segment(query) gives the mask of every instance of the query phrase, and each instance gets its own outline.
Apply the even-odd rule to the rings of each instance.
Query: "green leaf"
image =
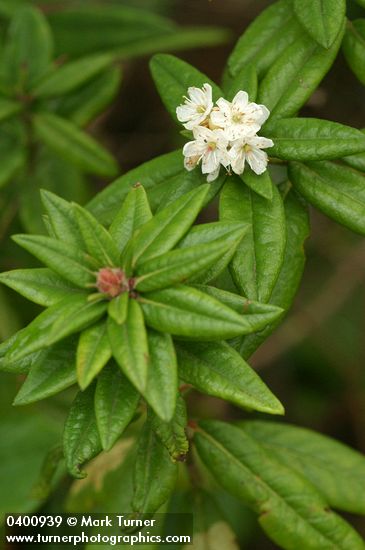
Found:
[[[327,508],[325,502],[315,488],[295,472],[278,461],[251,437],[237,427],[218,421],[205,421],[200,423],[200,427],[194,438],[200,456],[220,484],[229,492],[247,503],[257,514],[260,525],[271,539],[281,547],[289,550],[299,548],[337,548],[343,550],[364,549],[364,543],[358,534],[341,518]]]
[[[11,288],[29,300],[35,303],[46,307],[51,306],[74,293],[80,291],[73,286],[67,281],[49,269],[45,268],[36,268],[32,269],[18,269],[6,272],[0,273],[0,282]]]
[[[241,322],[247,324],[245,333],[248,334],[264,329],[268,324],[273,322],[282,317],[283,309],[274,305],[252,301],[235,293],[211,286],[198,284],[195,284],[194,287],[211,296],[232,309],[241,315]]]
[[[154,52],[206,46],[213,45],[227,40],[228,33],[225,29],[214,27],[179,27],[170,20],[154,13],[150,9],[142,10],[139,6],[134,8],[126,5],[104,5],[97,6],[82,5],[81,8],[73,8],[48,14],[58,48],[58,55],[66,52],[75,57],[93,52],[99,52],[105,50],[113,50],[125,59],[142,55],[149,55]],[[83,40],[78,40],[81,31]]]
[[[105,188],[92,199],[88,205],[88,209],[101,223],[108,224],[117,214],[125,197],[135,185],[137,182],[141,183],[148,194],[150,204],[153,211],[159,204],[161,198],[175,181],[182,181],[188,175],[183,164],[183,157],[181,149],[158,157],[145,163],[123,175]]]
[[[230,74],[234,77],[239,73],[239,71],[249,63],[255,66],[260,79],[269,67],[271,67],[275,60],[289,44],[290,44],[303,32],[293,13],[291,0],[280,0],[272,4],[265,10],[261,12],[257,18],[252,22],[238,41],[228,60],[228,66]]]
[[[114,60],[113,54],[98,54],[79,59],[68,63],[56,69],[52,74],[48,75],[39,82],[32,91],[35,97],[42,98],[47,98],[61,96],[72,92],[79,87],[83,85],[110,66]]]
[[[154,329],[174,335],[193,339],[206,340],[227,339],[244,333],[248,327],[240,315],[217,300],[193,287],[177,285],[175,287],[147,293],[139,299],[147,324]]]
[[[361,234],[365,234],[365,174],[331,162],[313,162],[304,164],[294,162],[290,163],[289,176],[292,183],[305,199],[334,220],[344,225],[350,229]]]
[[[37,114],[33,117],[34,129],[39,139],[67,161],[70,162],[86,172],[104,176],[113,176],[117,173],[118,169],[116,162],[109,152],[100,145],[92,138],[72,123],[54,114],[48,113]]]
[[[75,214],[87,252],[98,261],[100,265],[104,267],[109,266],[116,266],[119,262],[119,251],[111,236],[108,232],[88,211],[76,204],[73,205]]]
[[[87,199],[89,192],[88,184],[84,175],[75,167],[65,161],[47,147],[41,146],[37,148],[37,156],[31,174],[23,172],[18,185],[22,187],[22,192],[20,196],[20,215],[22,224],[25,230],[29,233],[43,234],[45,230],[44,218],[44,208],[41,201],[42,190],[47,190],[59,194],[61,189],[63,199],[72,200],[79,202],[83,202]],[[58,216],[66,215],[64,208],[70,210],[70,205],[68,204],[61,206],[60,201],[53,197],[50,202],[55,203],[57,200],[57,206],[53,203],[53,209],[60,210]],[[75,241],[82,243],[82,238],[78,235],[74,234]],[[55,236],[54,231],[50,230],[50,236]]]
[[[22,104],[19,102],[0,97],[0,121],[2,121],[20,112],[23,108]]]
[[[171,251],[146,261],[139,264],[137,271],[136,289],[146,292],[168,287],[180,282],[184,282],[206,271],[223,257],[230,251],[235,251],[244,234],[248,228],[244,226],[243,227],[235,228],[231,239],[222,238],[211,242],[212,243],[192,246]]]
[[[243,66],[237,73],[235,77],[230,79],[224,87],[225,97],[228,101],[232,101],[234,97],[240,90],[245,90],[248,94],[250,101],[255,101],[257,93],[258,87],[258,79],[256,69],[253,64],[248,63],[248,64]]]
[[[128,292],[125,292],[110,301],[108,307],[108,314],[117,324],[122,325],[126,320],[128,312],[129,295]]]
[[[304,4],[299,0],[294,0],[294,10],[297,17],[305,29],[314,40],[324,48],[329,48],[336,39],[345,20],[346,4],[346,0],[309,0]]]
[[[174,56],[166,54],[157,54],[152,59],[150,63],[150,69],[158,91],[165,106],[176,122],[177,121],[176,112],[176,108],[184,102],[184,98],[187,94],[188,88],[192,86],[200,88],[203,84],[208,83],[212,86],[213,92],[213,102],[220,98],[223,94],[219,87],[210,79],[198,70],[186,62]]]
[[[11,361],[16,361],[35,351],[51,345],[74,333],[82,330],[99,319],[105,313],[107,306],[105,302],[97,302],[91,303],[87,301],[87,295],[72,295],[64,299],[47,309],[39,315],[23,330],[17,333],[12,346],[7,353],[7,358]]]
[[[18,91],[23,91],[31,86],[35,81],[46,73],[49,67],[53,52],[53,45],[51,33],[46,19],[40,10],[27,6],[16,11],[10,25],[4,52],[4,63],[3,68],[7,84]]]
[[[131,58],[141,55],[149,55],[153,52],[208,46],[227,41],[230,32],[219,27],[179,27],[171,21],[154,13],[150,10],[143,10],[139,7],[135,8],[123,5],[113,6],[106,5],[94,6],[83,6],[79,9],[75,8],[51,13],[49,17],[58,47],[58,53],[62,55],[66,52],[76,57],[92,52],[98,52],[111,49],[125,59]],[[82,31],[83,41],[77,38]]]
[[[337,123],[325,120],[312,118],[287,118],[289,119],[274,120],[265,126],[265,136],[271,138],[274,142],[274,146],[270,148],[270,155],[276,157],[288,160],[308,161],[313,160],[323,160],[341,157],[365,151],[365,135],[360,131],[354,128]]]
[[[341,24],[341,31],[332,46],[327,50],[316,44],[306,33],[302,33],[297,39],[286,48],[271,67],[259,85],[258,102],[264,104],[271,112],[271,117],[285,117],[294,116],[310,97],[331,67],[336,57],[340,47],[345,27],[343,18]],[[306,5],[304,10],[310,13]],[[309,0],[312,2],[317,0]]]
[[[84,463],[98,454],[101,450],[101,445],[94,410],[94,401],[95,387],[93,385],[83,392],[79,391],[72,405],[66,421],[63,440],[64,453],[67,467],[71,475],[77,478],[83,478],[87,475],[81,468]]]
[[[9,350],[12,346],[15,341],[19,338],[19,333],[26,329],[22,329],[9,337],[3,342],[0,345],[0,370],[6,372],[17,374],[21,374],[28,373],[33,364],[37,361],[43,352],[42,351],[38,351],[34,353],[30,354],[19,360],[10,360],[6,355]]]
[[[271,201],[273,197],[273,184],[271,179],[269,170],[266,170],[263,174],[259,175],[255,173],[247,166],[241,176],[241,178],[245,184],[259,195]]]
[[[343,161],[344,162],[353,168],[357,170],[365,172],[365,153],[359,153],[361,154],[347,156],[342,159]],[[362,132],[365,133],[365,131],[363,128]]]
[[[1,125],[2,135],[0,145],[0,189],[14,179],[22,169],[26,161],[26,157],[25,136],[24,129],[21,124],[15,117]]]
[[[338,509],[359,514],[364,514],[365,508],[365,497],[362,485],[365,474],[365,460],[364,456],[343,444],[333,439],[310,430],[291,425],[273,422],[249,421],[242,424],[244,432],[257,441],[269,453],[281,463],[293,469],[313,484],[331,506]]]
[[[138,446],[137,456],[134,473],[134,494],[132,504],[134,511],[140,514],[152,514],[156,512],[169,497],[175,485],[177,473],[177,466],[171,460],[168,452],[154,433],[149,423],[146,423],[141,434]]]
[[[84,247],[84,242],[80,233],[79,226],[77,222],[72,204],[61,197],[47,190],[43,189],[41,191],[41,196],[42,202],[48,214],[50,223],[55,237],[64,242],[68,242],[74,246],[83,249]]]
[[[127,319],[123,325],[118,325],[112,318],[108,317],[108,333],[113,355],[123,372],[132,383],[139,391],[144,392],[147,382],[149,362],[149,354],[147,336],[142,309],[136,300],[129,300]]]
[[[300,199],[292,189],[286,196],[284,204],[286,223],[286,231],[287,235],[284,259],[279,275],[270,299],[270,304],[280,306],[286,312],[290,309],[301,281],[305,263],[304,243],[310,232],[308,210],[304,201]],[[251,335],[244,336],[240,345],[238,348],[242,356],[247,359],[257,348],[273,331],[278,326],[282,320],[282,314],[271,321],[264,330]]]
[[[75,355],[76,349],[76,341],[73,337],[68,340],[55,345],[48,349],[41,351],[38,357],[31,366],[29,373],[24,383],[15,398],[13,405],[26,405],[52,396],[60,392],[76,383]]]
[[[58,115],[71,121],[79,127],[84,127],[104,111],[115,98],[120,87],[122,74],[120,67],[111,67],[78,89],[74,92],[60,98],[58,102],[56,111]]]
[[[109,364],[104,368],[97,381],[95,396],[95,411],[98,429],[102,444],[104,450],[110,450],[124,431],[135,415],[138,406],[139,398],[139,394],[130,383],[117,366],[113,364]]]
[[[271,414],[284,414],[284,409],[279,401],[255,372],[241,357],[234,349],[224,342],[216,342],[207,344],[198,343],[180,344],[176,346],[177,352],[180,378],[190,384],[203,393],[223,399],[245,409],[254,410]]]
[[[365,19],[358,19],[353,21],[348,21],[346,31],[343,42],[343,52],[347,62],[353,72],[360,81],[361,83],[365,85]]]
[[[172,249],[185,234],[193,223],[199,212],[209,188],[208,183],[184,195],[162,210],[140,228],[133,238],[130,244],[132,256],[131,262],[132,266],[137,266],[143,261],[151,259]]]
[[[234,256],[230,267],[233,278],[240,292],[250,299],[266,302],[269,300],[283,262],[286,236],[284,209],[281,197],[276,187],[272,185],[273,197],[271,201],[263,198],[243,185],[239,178],[231,178],[225,185],[220,197],[220,218],[224,221],[233,221],[251,224],[251,228],[241,241]]]
[[[185,461],[189,448],[189,443],[185,431],[187,424],[187,413],[186,404],[183,398],[180,395],[177,400],[173,416],[169,421],[164,421],[152,412],[150,410],[149,412],[152,430],[153,430],[161,442],[167,449],[173,462],[181,461]]]
[[[122,252],[136,230],[150,220],[152,216],[146,192],[143,186],[137,183],[130,191],[123,202],[122,206],[114,218],[112,224],[110,225],[109,232],[117,246],[119,251]]]
[[[164,421],[169,422],[173,417],[176,406],[178,387],[177,362],[173,341],[170,335],[154,331],[149,329],[147,333],[148,338],[149,364],[147,383],[146,388],[143,395],[156,414]]]
[[[100,372],[110,359],[112,354],[107,332],[107,325],[105,321],[101,321],[85,330],[80,334],[76,357],[76,362],[77,378],[81,389],[84,390]]]
[[[157,213],[185,194],[207,183],[207,179],[206,175],[202,174],[200,167],[196,167],[195,169],[189,172],[184,168],[180,175],[171,182],[169,186],[159,200],[159,204],[155,212]],[[213,182],[209,182],[209,187],[208,192],[203,201],[203,206],[208,205],[215,197],[219,192],[223,185],[227,177],[227,172],[223,169],[219,176]],[[152,199],[155,200],[155,193],[153,193]],[[156,193],[159,189],[155,189]]]
[[[25,249],[62,277],[79,287],[84,288],[91,284],[96,282],[96,266],[91,263],[91,258],[77,248],[66,242],[65,243],[50,237],[35,235],[16,235],[12,237],[14,241]]]
[[[226,267],[231,260],[235,252],[237,245],[237,233],[240,229],[243,235],[247,231],[248,226],[239,223],[231,222],[226,223],[222,222],[211,222],[213,223],[195,225],[177,245],[178,248],[186,248],[197,245],[208,245],[220,239],[224,240],[227,244],[232,243],[228,251],[216,262],[207,270],[198,275],[191,277],[188,281],[196,283],[205,283],[214,280]]]

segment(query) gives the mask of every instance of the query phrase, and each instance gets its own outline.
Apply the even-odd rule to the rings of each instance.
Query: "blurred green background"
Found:
[[[291,311],[285,321],[249,361],[286,407],[285,421],[314,429],[334,437],[365,453],[365,244],[363,239],[311,209],[312,234],[307,243],[307,263],[301,288]],[[38,510],[61,512],[67,500],[69,509],[81,511],[93,509],[94,505],[120,508],[123,502],[119,491],[124,491],[125,464],[121,467],[126,445],[122,444],[96,463],[87,481],[73,483],[60,468],[52,495],[42,504],[34,490],[45,455],[60,441],[64,421],[74,390],[32,406],[12,408],[11,403],[24,377],[0,374],[0,513]],[[228,32],[217,31],[206,44],[190,49],[178,47],[178,55],[219,82],[226,60],[236,40],[248,25],[270,2],[263,0],[132,0],[105,2],[53,0],[46,2],[35,2],[49,18],[55,32],[57,54],[72,58],[92,50],[83,39],[88,30],[65,32],[56,16],[66,8],[115,5],[146,9],[169,18],[183,27],[211,26],[225,28]],[[88,127],[89,132],[104,144],[118,160],[122,173],[156,156],[174,149],[182,143],[182,138],[161,103],[148,70],[149,55],[138,55],[138,40],[134,34],[122,62],[123,76],[119,91],[112,105]],[[360,128],[365,127],[365,90],[351,73],[341,54],[332,69],[303,110],[303,115],[329,119]],[[1,271],[30,265],[30,258],[10,241],[9,235],[23,230],[17,214],[21,195],[27,190],[11,183],[0,196]],[[256,550],[275,548],[265,537],[242,505],[224,495],[225,511],[238,537],[238,547]],[[38,309],[12,292],[0,287],[0,338],[4,339],[32,319]],[[237,419],[249,416],[224,402],[192,392],[189,397],[190,416]],[[0,35],[5,36],[9,16],[25,2],[18,0],[0,0]],[[87,200],[111,180],[90,177],[79,200]],[[365,520],[355,517],[348,518],[365,537]],[[349,10],[355,17],[365,14],[355,3],[349,2]],[[116,32],[117,40],[122,40],[128,28],[122,26]],[[100,34],[96,50],[103,46]],[[215,216],[212,208],[206,216]],[[71,499],[67,492],[72,486]]]

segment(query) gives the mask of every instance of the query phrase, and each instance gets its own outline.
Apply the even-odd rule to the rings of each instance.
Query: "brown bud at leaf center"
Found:
[[[112,268],[106,267],[99,270],[97,274],[97,279],[96,286],[99,292],[108,295],[111,299],[116,297],[124,292],[129,291],[129,285],[128,280],[123,270],[119,268]]]

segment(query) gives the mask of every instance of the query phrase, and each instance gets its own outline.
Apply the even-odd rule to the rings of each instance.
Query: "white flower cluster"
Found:
[[[244,91],[239,91],[231,102],[221,98],[217,101],[215,107],[212,98],[212,87],[207,83],[201,88],[189,87],[185,103],[176,108],[177,118],[187,130],[192,130],[194,139],[186,144],[183,149],[185,169],[190,170],[194,169],[201,161],[202,173],[207,175],[207,181],[213,181],[218,177],[221,165],[237,174],[243,174],[246,160],[255,174],[261,174],[267,169],[268,157],[263,149],[274,146],[272,140],[256,135],[270,114],[269,110],[264,106],[249,101],[248,94]]]

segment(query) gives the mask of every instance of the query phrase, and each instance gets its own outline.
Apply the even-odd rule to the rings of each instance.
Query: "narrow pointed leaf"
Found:
[[[289,176],[294,186],[305,199],[334,220],[359,233],[365,234],[365,174],[331,162],[321,162],[303,163],[292,162],[290,166]]]
[[[262,330],[254,334],[244,336],[237,348],[246,360],[281,322],[284,314],[289,310],[293,302],[301,280],[304,268],[305,262],[304,244],[310,233],[308,209],[303,200],[292,190],[286,196],[284,203],[287,235],[284,259],[279,275],[270,299],[270,304],[278,306],[285,311],[274,319]]]
[[[130,300],[128,306],[128,313],[126,321],[123,325],[118,325],[113,319],[109,317],[108,322],[108,335],[113,355],[123,372],[136,388],[142,392],[145,390],[147,382],[149,362],[149,354],[147,336],[142,310],[139,304],[136,300]]]
[[[31,353],[43,348],[51,345],[74,333],[84,329],[91,324],[97,321],[105,312],[107,305],[103,302],[97,302],[91,303],[87,301],[87,295],[74,295],[64,299],[50,307],[39,315],[23,330],[17,333],[11,348],[7,351],[7,356],[9,360],[14,361],[22,358]]]
[[[245,184],[259,195],[271,201],[273,197],[273,186],[269,171],[267,169],[263,174],[259,175],[255,174],[249,167],[246,167],[243,174],[242,174],[241,178]]]
[[[106,229],[86,210],[78,205],[73,205],[75,214],[87,252],[100,263],[103,267],[110,266],[114,266],[118,265],[119,257],[118,249],[112,238]]]
[[[54,71],[51,75],[47,75],[43,80],[36,85],[32,92],[37,97],[42,98],[47,98],[64,95],[73,91],[87,82],[111,65],[114,59],[113,54],[105,53],[107,54],[101,54],[89,56],[67,63]]]
[[[93,385],[83,392],[79,391],[72,405],[66,421],[63,440],[64,453],[67,467],[71,475],[77,478],[83,478],[87,475],[82,469],[83,464],[98,454],[101,450],[101,444],[96,422],[94,410],[94,401],[95,387]]]
[[[247,327],[241,316],[231,309],[210,296],[192,287],[181,285],[171,288],[147,293],[139,299],[147,324],[154,329],[174,335],[186,337],[190,339],[209,340],[224,339],[243,334]]]
[[[228,101],[232,101],[232,100],[237,93],[242,90],[247,92],[250,101],[255,101],[257,95],[258,85],[258,79],[256,69],[253,64],[247,64],[239,70],[234,78],[230,78],[226,85],[224,87],[225,97]]]
[[[144,397],[156,414],[164,421],[169,422],[173,417],[176,406],[176,402],[178,390],[178,384],[177,361],[173,342],[170,335],[148,329],[149,366],[146,389],[143,393]]]
[[[104,450],[110,450],[129,424],[133,418],[137,409],[139,400],[139,394],[122,373],[119,367],[111,363],[104,368],[97,381],[95,396],[95,411],[98,429],[102,444]]]
[[[111,67],[75,91],[64,96],[58,100],[57,111],[58,115],[71,121],[79,127],[84,127],[104,111],[113,102],[119,91],[122,76],[120,67]]]
[[[43,352],[43,350],[32,353],[18,360],[11,360],[7,357],[7,353],[10,349],[15,341],[19,338],[19,331],[10,337],[0,344],[0,371],[7,372],[15,374],[23,374],[29,372],[33,364],[38,361]]]
[[[171,251],[150,260],[140,263],[136,273],[137,276],[136,289],[146,292],[168,287],[180,282],[184,282],[204,273],[230,251],[235,251],[247,228],[243,228],[235,229],[231,239],[222,238],[207,244],[194,246]]]
[[[159,255],[172,249],[185,234],[196,218],[202,206],[205,197],[209,189],[209,185],[203,185],[197,189],[192,191],[181,197],[162,210],[157,214],[148,222],[141,227],[131,242],[132,260],[132,265],[135,266],[142,262]]]
[[[265,136],[273,140],[274,146],[270,148],[270,155],[287,160],[307,161],[332,159],[363,152],[365,151],[365,135],[360,131],[354,128],[330,121],[312,118],[289,118],[271,121],[265,128]]]
[[[185,179],[187,173],[184,167],[181,149],[161,156],[145,163],[121,176],[95,196],[88,205],[88,210],[102,223],[107,224],[111,222],[120,210],[122,202],[137,182],[140,183],[146,191],[152,210],[156,209],[160,202],[161,197],[164,195],[174,181]]]
[[[48,349],[41,351],[37,359],[32,365],[28,375],[14,401],[14,405],[26,405],[52,396],[60,392],[76,383],[75,355],[76,351],[76,342],[73,337],[65,342],[57,344]]]
[[[116,215],[109,229],[109,232],[116,244],[120,253],[122,252],[136,230],[151,219],[152,215],[148,201],[147,195],[143,186],[137,183],[129,192],[124,201],[121,208]]]
[[[309,0],[304,4],[299,0],[294,0],[294,10],[297,17],[306,30],[313,39],[324,48],[329,48],[335,40],[339,33],[345,19],[346,5],[346,0]]]
[[[228,63],[229,72],[234,78],[239,72],[239,71],[249,63],[255,66],[260,79],[269,67],[270,68],[275,60],[289,44],[293,42],[302,32],[301,25],[297,21],[293,12],[291,0],[279,0],[260,13],[258,17],[252,22],[238,41],[229,58]]]
[[[150,415],[151,427],[161,442],[167,449],[173,462],[184,461],[189,449],[189,442],[188,442],[185,430],[187,425],[187,412],[185,400],[180,396],[178,396],[173,416],[169,421],[164,421],[152,412],[150,410]]]
[[[249,228],[248,225],[234,222],[211,222],[213,223],[195,225],[177,245],[178,248],[185,248],[192,246],[203,244],[208,244],[219,239],[223,239],[228,243],[232,243],[228,251],[222,255],[220,259],[209,268],[200,274],[189,278],[189,282],[199,283],[203,284],[214,280],[226,268],[235,252],[237,244],[236,232],[241,228],[243,236]]]
[[[35,116],[33,120],[35,131],[39,139],[63,158],[86,172],[103,176],[113,176],[117,173],[118,169],[116,162],[109,152],[100,145],[95,140],[85,133],[72,123],[56,115],[49,113],[42,113]]]
[[[365,85],[365,18],[352,21],[348,21],[346,31],[343,42],[343,52],[347,62],[353,72],[361,83]]]
[[[213,87],[213,102],[220,98],[223,94],[219,87],[212,82],[208,77],[186,62],[174,56],[166,54],[158,54],[153,57],[150,63],[150,67],[152,75],[161,98],[167,109],[176,121],[176,109],[180,104],[184,103],[184,98],[187,94],[188,88],[192,86],[200,88],[203,84],[208,83]]]
[[[365,459],[363,455],[336,440],[308,429],[282,423],[258,421],[249,421],[242,424],[243,430],[262,445],[264,449],[272,455],[283,464],[293,469],[313,484],[321,493],[329,504],[335,508],[349,512],[360,514],[364,514],[365,506],[365,497],[362,488],[365,471]]]
[[[281,547],[289,550],[297,548],[337,548],[343,550],[359,550],[364,548],[364,544],[360,536],[344,520],[328,509],[324,500],[313,486],[307,482],[293,470],[278,461],[251,437],[237,427],[218,421],[205,421],[200,423],[200,427],[194,438],[200,457],[221,485],[231,493],[248,504],[258,516],[259,523],[270,538]]]
[[[77,379],[81,389],[84,390],[98,374],[111,358],[111,348],[108,337],[107,330],[107,325],[105,321],[101,321],[85,330],[81,333],[78,344],[76,358]]]
[[[258,103],[263,103],[271,112],[271,117],[285,117],[294,116],[310,97],[331,67],[336,57],[341,44],[345,26],[344,17],[341,22],[341,29],[335,41],[328,50],[317,44],[304,32],[282,52],[259,85],[258,98]],[[303,9],[309,13],[307,6]]]
[[[108,307],[108,314],[117,324],[122,325],[126,321],[128,312],[129,295],[128,292],[125,292],[110,301]]]
[[[151,427],[149,423],[146,423],[141,434],[139,442],[134,473],[134,492],[132,504],[134,511],[140,514],[153,514],[168,500],[175,485],[177,473],[177,466],[171,460],[168,452],[157,437]]]
[[[232,292],[227,291],[208,285],[195,284],[194,287],[211,296],[240,314],[242,318],[242,323],[247,323],[246,334],[259,331],[263,329],[269,324],[281,318],[283,313],[283,309],[275,305],[253,301]]]
[[[51,192],[46,190],[42,190],[41,193],[42,202],[49,216],[49,220],[55,237],[64,242],[68,242],[74,246],[83,249],[84,247],[84,243],[80,233],[79,228],[72,205],[67,201]]]
[[[241,357],[234,349],[224,342],[216,342],[207,344],[197,343],[181,344],[177,345],[177,352],[180,378],[190,384],[203,393],[223,399],[245,409],[254,410],[271,414],[284,414],[284,408],[279,401],[255,372]]]
[[[0,282],[11,288],[29,300],[35,303],[46,307],[51,306],[74,293],[80,293],[80,289],[72,285],[65,279],[61,277],[51,270],[47,268],[36,268],[32,269],[18,269],[7,272],[0,273]]]
[[[365,152],[363,153],[359,153],[361,154],[347,156],[342,159],[346,164],[357,170],[365,172]],[[360,130],[365,134],[365,130],[364,129]]]
[[[284,255],[286,236],[284,208],[281,197],[276,187],[272,186],[273,200],[264,199],[243,185],[239,179],[235,178],[226,183],[220,197],[220,218],[224,221],[232,221],[251,224],[251,228],[242,239],[232,260],[230,267],[232,276],[239,291],[248,298],[262,302],[268,302],[279,273],[283,261]]]
[[[95,274],[96,266],[91,263],[91,258],[77,248],[50,237],[34,235],[16,235],[12,238],[17,244],[21,246],[62,277],[71,282],[78,287],[84,288],[96,281]]]
[[[20,91],[25,83],[27,90],[35,80],[44,75],[49,67],[53,52],[53,43],[51,33],[46,19],[40,10],[29,6],[25,6],[17,9],[11,22],[4,53],[4,66],[3,70],[6,78],[6,83]]]

